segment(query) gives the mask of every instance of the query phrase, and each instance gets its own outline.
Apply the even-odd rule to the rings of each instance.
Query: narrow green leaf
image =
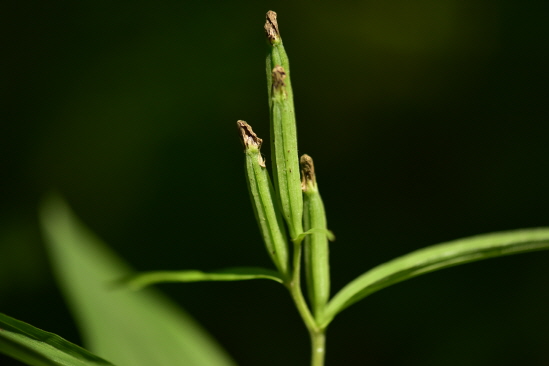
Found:
[[[423,274],[465,263],[501,256],[549,249],[549,228],[535,228],[485,234],[456,240],[418,250],[380,265],[363,274],[348,284],[335,295],[328,305],[324,316],[323,325],[327,325],[339,312],[356,302],[373,293],[394,284]]]
[[[190,282],[213,281],[237,281],[259,279],[268,279],[281,283],[285,282],[279,273],[273,270],[251,267],[237,267],[208,272],[194,270],[174,271],[154,271],[141,273],[122,281],[133,289],[140,289],[149,286],[153,284],[171,282]]]
[[[50,197],[41,207],[41,220],[47,245],[59,282],[80,327],[85,344],[94,352],[121,366],[228,366],[234,364],[222,350],[191,318],[164,297],[152,289],[136,292],[115,288],[112,282],[133,274],[131,270],[106,247],[97,237],[81,224],[62,200],[56,197]],[[156,249],[151,245],[151,251]]]
[[[113,366],[110,362],[106,361],[95,355],[55,334],[38,329],[33,326],[0,313],[0,352],[32,366]]]

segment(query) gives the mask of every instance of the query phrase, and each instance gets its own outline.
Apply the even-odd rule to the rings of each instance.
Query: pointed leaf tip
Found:
[[[334,296],[328,305],[324,317],[323,324],[327,325],[339,312],[360,300],[384,288],[414,277],[442,269],[476,261],[514,254],[545,250],[549,250],[549,227],[525,229],[477,235],[427,247],[410,253],[379,265],[361,275],[349,283]]]
[[[125,291],[112,288],[113,282],[132,273],[131,269],[113,253],[90,231],[80,221],[61,198],[52,196],[44,202],[41,212],[41,219],[46,245],[63,291],[77,316],[84,341],[92,351],[119,365],[144,366],[235,366],[230,358],[188,315],[160,294],[150,289],[139,292]],[[69,363],[63,365],[77,366]]]

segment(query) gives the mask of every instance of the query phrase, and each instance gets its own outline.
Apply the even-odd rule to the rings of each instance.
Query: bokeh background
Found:
[[[334,291],[376,264],[427,245],[485,232],[549,225],[549,91],[549,4],[546,0],[288,1],[9,1],[2,4],[2,111],[0,129],[0,311],[80,343],[78,332],[51,274],[37,224],[37,205],[51,189],[62,193],[86,223],[137,270],[174,269],[206,269],[243,265],[271,266],[260,240],[245,185],[242,149],[234,126],[237,119],[247,120],[261,138],[268,139],[268,113],[264,63],[264,15],[267,10],[278,11],[280,30],[290,57],[296,105],[300,152],[313,156],[330,226],[338,238],[331,246]],[[340,314],[328,332],[328,365],[549,365],[549,253],[534,253],[471,264],[424,276],[382,291]],[[159,286],[205,326],[241,365],[306,365],[309,354],[308,337],[285,290],[273,282],[249,282]],[[19,364],[0,356],[1,365]]]

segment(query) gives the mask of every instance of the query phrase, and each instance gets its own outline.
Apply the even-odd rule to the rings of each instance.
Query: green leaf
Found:
[[[527,252],[545,250],[549,249],[549,228],[536,228],[486,234],[456,240],[418,250],[380,265],[361,275],[341,289],[328,304],[323,321],[324,327],[341,311],[354,303],[375,292],[394,284],[423,274],[465,263],[496,257]]]
[[[82,348],[74,344],[69,342],[55,334],[41,330],[23,322],[10,317],[4,314],[0,313],[0,352],[12,357],[32,366],[113,366],[112,364],[96,356]]]
[[[269,279],[281,283],[285,282],[279,273],[273,270],[251,267],[237,267],[208,272],[204,272],[195,270],[173,271],[156,271],[141,273],[122,281],[133,289],[140,289],[147,286],[158,283],[173,282],[189,282],[212,281],[236,281],[258,279]]]
[[[81,224],[62,200],[57,197],[51,197],[44,202],[41,211],[41,220],[48,248],[59,282],[76,318],[82,332],[84,341],[88,348],[120,366],[228,366],[234,364],[219,346],[187,315],[164,297],[151,289],[135,292],[114,287],[112,282],[133,274],[131,270],[106,247],[97,237]],[[156,249],[151,245],[151,251]]]

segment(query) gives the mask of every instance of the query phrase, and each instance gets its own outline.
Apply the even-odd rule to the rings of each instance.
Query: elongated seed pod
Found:
[[[265,162],[260,152],[262,141],[253,131],[250,125],[244,121],[238,120],[237,125],[239,130],[239,134],[244,145],[246,158],[246,171],[250,195],[256,218],[268,252],[276,267],[283,276],[289,276],[289,269],[288,262],[289,256],[285,230],[280,209],[277,202],[272,184],[265,166]]]
[[[305,251],[305,270],[309,297],[316,319],[320,319],[325,306],[329,298],[330,290],[329,255],[327,223],[324,206],[318,190],[313,162],[312,158],[306,154],[301,156],[300,162],[302,177],[302,187],[304,194],[304,229],[306,234],[304,247]]]
[[[265,27],[267,37],[268,49],[266,61],[271,124],[271,153],[275,188],[282,208],[283,214],[289,228],[291,238],[295,240],[302,232],[303,199],[300,184],[296,123],[294,109],[293,96],[289,74],[289,65],[287,55],[282,44],[275,12],[268,11]]]
[[[302,225],[303,207],[303,197],[299,172],[299,167],[295,118],[291,108],[291,103],[287,97],[286,85],[285,84],[286,75],[284,69],[280,66],[273,68],[272,79],[272,97],[271,116],[272,160],[275,177],[275,184],[281,204],[282,210],[290,231],[291,238],[296,239],[303,231]]]

